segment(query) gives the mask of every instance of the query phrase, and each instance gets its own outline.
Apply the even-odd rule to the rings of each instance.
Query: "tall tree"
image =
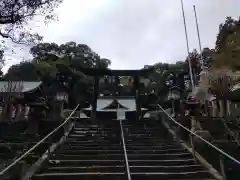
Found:
[[[215,53],[215,49],[205,48],[203,48],[202,53],[202,55],[204,66],[208,66],[207,67],[211,66],[211,65],[213,62],[214,55]]]
[[[193,51],[189,53],[189,57],[187,57],[185,62],[188,63],[189,58],[190,59],[192,70],[194,80],[194,84],[195,84],[199,81],[198,80],[197,78],[201,70],[200,55],[195,48]]]
[[[224,23],[220,24],[219,28],[219,32],[217,36],[216,45],[215,49],[216,49],[217,52],[220,52],[224,50],[225,48],[226,42],[229,35],[234,33],[235,32],[234,30],[236,26],[239,26],[240,20],[236,20],[231,17],[227,17]]]
[[[225,22],[225,23],[220,25],[220,31],[217,37],[216,46],[216,52],[214,56],[213,67],[218,68],[228,68],[234,70],[239,70],[240,68],[239,57],[240,59],[240,20],[235,20],[230,17],[228,17]]]
[[[56,92],[57,89],[63,89],[68,92],[69,96],[69,100],[73,107],[79,100],[75,97],[79,97],[82,100],[89,97],[90,86],[92,83],[92,79],[88,77],[81,72],[82,68],[106,68],[110,65],[111,61],[107,59],[103,59],[93,51],[86,45],[82,44],[78,44],[74,42],[69,42],[64,44],[58,45],[54,43],[41,43],[31,48],[30,52],[31,52],[34,58],[33,62],[36,67],[39,74],[43,81],[50,85],[53,92]]]

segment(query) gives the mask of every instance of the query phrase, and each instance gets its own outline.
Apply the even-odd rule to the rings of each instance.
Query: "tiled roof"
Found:
[[[22,93],[31,91],[35,89],[40,86],[42,82],[41,81],[37,82],[20,81],[0,81],[0,92],[15,92]]]

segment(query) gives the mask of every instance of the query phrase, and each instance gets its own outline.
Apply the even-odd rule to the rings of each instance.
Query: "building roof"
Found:
[[[42,83],[41,81],[37,82],[23,81],[0,81],[0,92],[14,92],[21,93],[28,92],[34,90],[39,87]]]
[[[81,69],[80,69],[84,74],[92,76],[105,76],[103,75],[116,76],[145,76],[149,73],[153,71],[154,70],[150,68],[148,69],[132,70],[118,70],[104,69],[88,68],[83,68]]]

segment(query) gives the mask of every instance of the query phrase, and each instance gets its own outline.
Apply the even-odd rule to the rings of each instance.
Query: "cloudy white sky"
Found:
[[[147,64],[152,64],[158,62],[164,62],[173,63],[180,60],[184,60],[187,54],[180,0],[65,0],[56,11],[59,21],[50,23],[46,26],[40,23],[34,23],[34,29],[44,36],[44,41],[49,42],[63,43],[69,41],[74,41],[80,44],[87,44],[102,57],[109,58],[112,62],[112,69],[138,69]],[[240,0],[184,0],[187,26],[189,37],[190,49],[198,48],[198,43],[193,9],[193,5],[196,5],[200,29],[202,44],[203,47],[214,47],[219,24],[224,22],[226,16],[231,16],[236,18],[240,16]],[[7,62],[6,68],[12,64],[17,63],[24,57],[27,58],[27,51],[17,51],[13,58]]]

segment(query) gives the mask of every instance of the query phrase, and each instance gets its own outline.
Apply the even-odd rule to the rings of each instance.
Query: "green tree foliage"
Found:
[[[234,30],[237,24],[238,27],[239,23],[239,20],[236,20],[231,17],[227,17],[224,23],[220,24],[219,28],[219,32],[217,36],[216,45],[215,50],[218,52],[220,52],[224,50],[225,48],[226,42],[228,38],[229,34],[232,34],[236,31]]]
[[[0,26],[1,24],[0,32],[0,36],[11,39],[13,42],[18,43],[30,44],[35,43],[42,39],[43,38],[26,27],[26,25],[29,21],[33,19],[33,17],[37,15],[44,16],[46,21],[47,20],[53,19],[53,10],[63,1],[61,0],[3,0],[1,1],[0,2]]]
[[[180,82],[180,76],[184,74],[188,74],[188,65],[186,62],[178,61],[178,62],[174,64],[158,63],[152,66],[145,66],[145,68],[152,68],[154,69],[152,73],[149,74],[149,78],[151,81],[147,88],[149,96],[150,95],[152,96],[150,97],[155,97],[157,98],[152,98],[156,101],[153,103],[158,103],[163,104],[165,101],[170,88],[167,82],[170,80],[172,80],[172,76],[173,74],[176,81],[175,83],[182,88],[185,88],[183,82]]]
[[[5,76],[5,80],[18,81],[23,81],[21,80],[28,81],[38,81],[40,77],[38,75],[35,66],[34,67],[33,63],[29,62],[25,61],[27,62],[21,62],[20,64],[14,65],[9,68],[8,72]]]
[[[70,42],[63,44],[59,45],[55,43],[41,43],[31,48],[30,52],[33,56],[33,60],[30,62],[26,62],[15,65],[10,68],[8,72],[5,76],[5,79],[16,80],[23,80],[27,81],[32,80],[39,80],[43,81],[43,85],[45,93],[50,95],[54,95],[57,91],[64,91],[68,92],[70,104],[73,106],[77,103],[82,102],[86,100],[91,100],[91,87],[93,83],[93,78],[87,76],[81,72],[81,68],[106,68],[110,65],[111,61],[107,59],[102,59],[93,51],[86,45],[82,44],[77,44],[74,42]]]
[[[212,63],[215,51],[215,49],[205,48],[204,47],[202,51],[202,55],[204,66],[205,66],[209,67],[211,64]]]

